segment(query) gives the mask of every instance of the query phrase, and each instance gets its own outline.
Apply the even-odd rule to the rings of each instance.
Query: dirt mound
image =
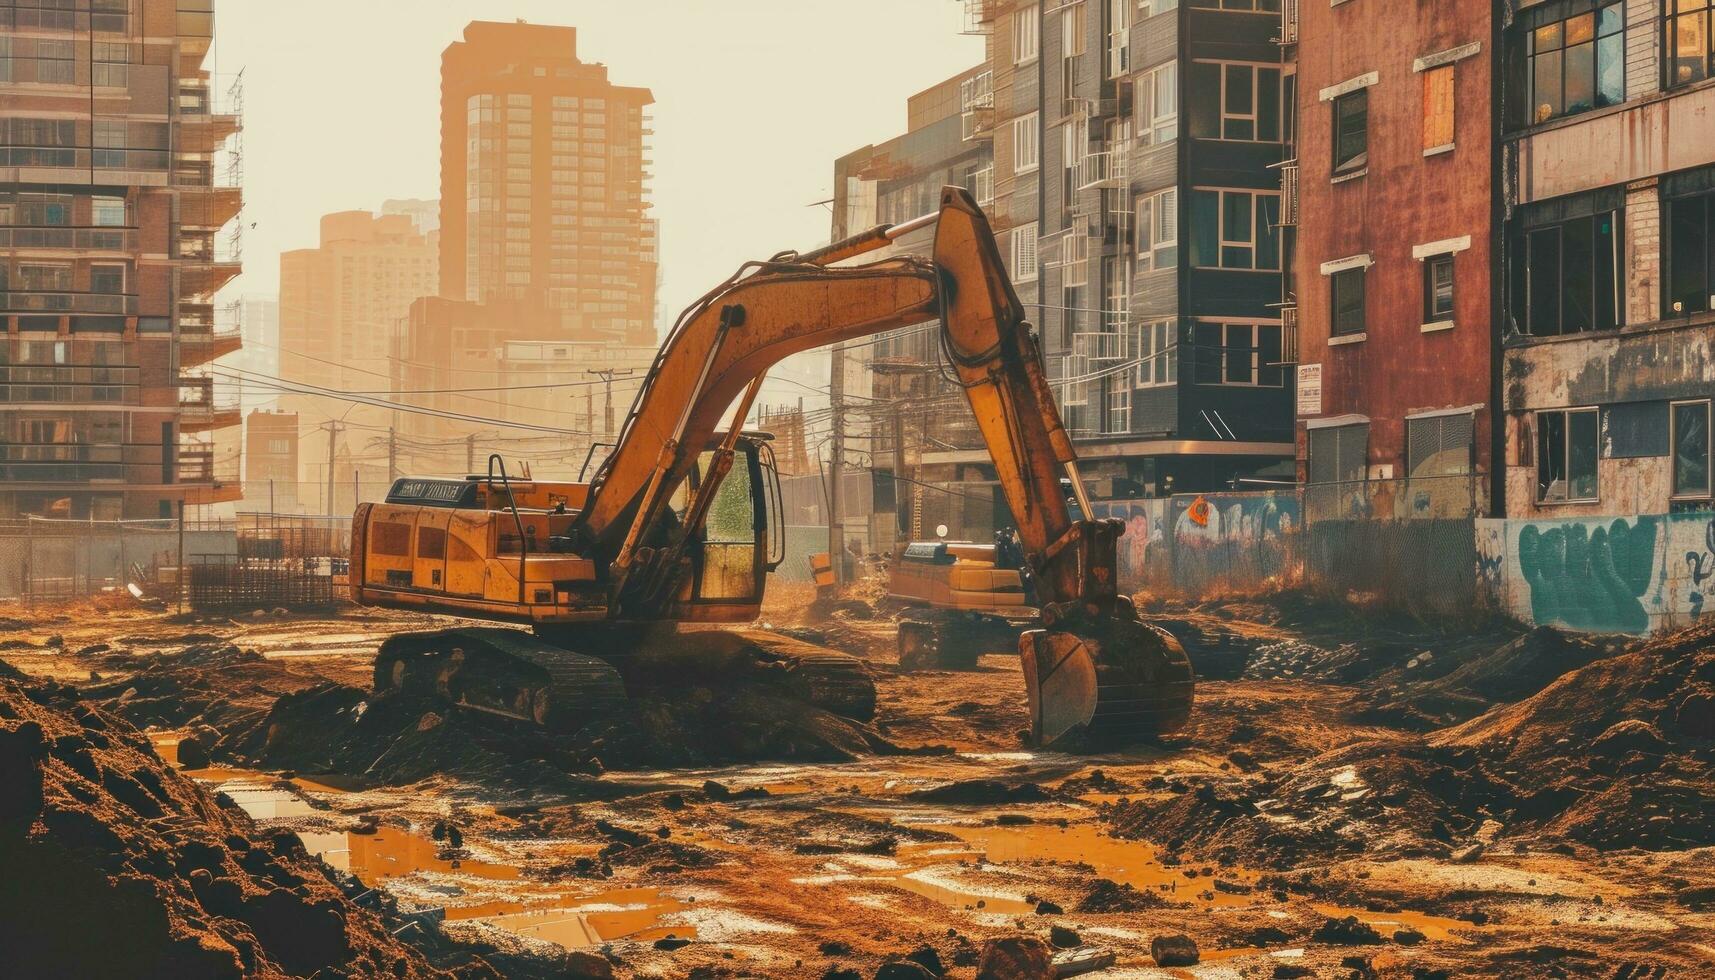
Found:
[[[1170,796],[1121,801],[1102,810],[1118,834],[1155,839],[1284,868],[1311,854],[1324,858],[1346,855],[1449,856],[1480,841],[1478,836],[1574,840],[1604,849],[1697,847],[1715,844],[1715,624],[1672,635],[1571,671],[1523,702],[1502,706],[1424,740],[1370,740],[1335,749],[1283,771],[1169,781]],[[1543,660],[1552,648],[1597,657],[1604,646],[1537,633],[1478,663],[1455,684],[1493,694],[1528,687],[1556,668]],[[1507,664],[1517,665],[1518,677],[1505,677]]]
[[[117,717],[78,701],[69,689],[0,681],[0,863],[1,942],[8,976],[157,977],[442,975],[419,951],[398,941],[384,920],[351,904],[293,834],[261,834],[241,812],[216,802],[207,792],[163,764],[140,732]]]

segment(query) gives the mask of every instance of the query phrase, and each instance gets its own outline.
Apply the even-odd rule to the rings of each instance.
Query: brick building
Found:
[[[64,3],[0,6],[0,35],[7,71],[0,85],[0,518],[28,514],[101,519],[164,517],[179,507],[235,500],[240,494],[236,446],[217,452],[216,433],[239,424],[237,405],[217,397],[207,364],[242,344],[236,327],[216,324],[214,295],[241,270],[228,226],[242,204],[228,142],[240,129],[233,88],[216,84],[203,65],[213,37],[213,0],[78,0]]]

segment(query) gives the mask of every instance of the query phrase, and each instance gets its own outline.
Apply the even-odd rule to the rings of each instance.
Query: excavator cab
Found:
[[[735,443],[732,465],[713,489],[714,496],[700,528],[673,527],[668,533],[686,535],[680,561],[688,563],[688,573],[680,583],[668,616],[682,621],[745,622],[755,618],[762,602],[766,577],[784,558],[783,508],[777,465],[767,433],[745,432]],[[718,448],[703,451],[668,502],[669,521],[676,526],[715,471]]]

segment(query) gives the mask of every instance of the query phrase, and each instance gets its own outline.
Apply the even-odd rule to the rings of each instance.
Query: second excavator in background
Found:
[[[354,517],[350,589],[356,603],[531,625],[534,631],[463,627],[390,637],[376,663],[376,688],[429,690],[457,704],[563,730],[622,707],[628,688],[671,683],[647,648],[676,623],[748,623],[758,616],[768,573],[782,558],[780,499],[768,439],[741,429],[769,367],[792,353],[939,320],[944,358],[967,399],[996,470],[1037,599],[1036,625],[1018,638],[1034,745],[1070,747],[1110,746],[1175,731],[1192,714],[1193,672],[1184,651],[1169,635],[1140,621],[1117,582],[1118,521],[1090,519],[1073,447],[1054,404],[1034,338],[985,216],[966,189],[947,187],[938,214],[875,229],[816,250],[749,263],[682,313],[649,372],[612,450],[588,483],[518,480],[493,456],[487,473],[458,479],[399,479],[384,502],[360,504]],[[856,659],[804,644],[791,648],[753,637],[764,653],[681,670],[755,670],[819,706],[860,716],[874,708],[873,688]],[[933,224],[933,257],[897,256],[863,264],[839,265]],[[1062,485],[1080,495],[1076,517]]]

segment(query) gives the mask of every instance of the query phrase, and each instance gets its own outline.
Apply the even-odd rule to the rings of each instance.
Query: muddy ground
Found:
[[[1093,757],[1026,751],[1022,683],[1015,654],[986,655],[975,672],[899,672],[892,620],[855,605],[827,619],[813,615],[808,590],[776,587],[761,625],[863,656],[878,693],[869,723],[799,711],[780,722],[767,692],[744,701],[698,688],[685,704],[648,703],[645,720],[571,740],[540,739],[494,719],[423,702],[369,698],[371,656],[391,632],[446,626],[443,619],[353,609],[319,619],[280,614],[202,620],[116,604],[1,611],[0,657],[32,680],[69,684],[67,695],[146,730],[164,761],[243,810],[262,840],[288,830],[381,912],[442,969],[473,961],[510,976],[600,975],[588,957],[568,966],[565,949],[599,953],[617,977],[869,977],[911,953],[956,977],[972,977],[983,941],[1023,933],[1110,965],[1096,977],[1715,977],[1715,632],[1702,627],[1651,642],[1408,622],[1292,595],[1189,606],[1143,602],[1151,617],[1182,638],[1202,671],[1194,725],[1157,745]],[[1159,939],[1181,934],[1197,945],[1196,965],[1158,966]]]

